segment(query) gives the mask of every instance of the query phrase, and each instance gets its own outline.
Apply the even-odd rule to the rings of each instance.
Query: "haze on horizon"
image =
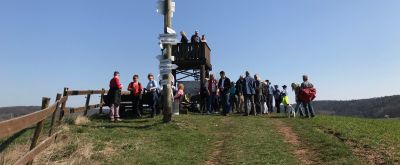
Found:
[[[400,1],[393,0],[381,1],[368,0],[338,1],[293,0],[271,1],[251,0],[253,1],[204,0],[200,2],[191,0],[176,0],[176,9],[173,20],[173,28],[177,31],[185,30],[189,36],[197,29],[206,36],[212,51],[213,74],[225,69],[228,77],[235,80],[247,70],[260,74],[262,79],[270,79],[274,84],[287,85],[293,82],[301,82],[301,74],[308,74],[318,90],[318,100],[342,100],[368,98],[400,94],[399,82],[400,60]],[[134,73],[141,75],[141,83],[147,83],[146,76],[149,72],[158,73],[158,60],[154,57],[160,53],[157,37],[163,30],[163,17],[155,12],[156,1],[133,1],[81,0],[55,1],[48,0],[34,1],[0,1],[0,66],[1,84],[0,107],[22,105],[39,105],[42,95],[54,98],[57,92],[62,92],[63,87],[74,89],[97,89],[106,88],[114,70],[120,71],[122,83],[126,87]]]

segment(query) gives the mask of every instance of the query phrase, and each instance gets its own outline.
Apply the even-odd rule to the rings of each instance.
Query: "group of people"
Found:
[[[192,35],[190,40],[192,44],[193,43],[197,43],[206,42],[205,34],[204,36],[203,34],[200,38],[199,32],[197,29],[193,35]],[[188,43],[189,41],[189,40],[185,32],[183,31],[180,32],[181,36],[181,41],[179,42],[184,43]]]
[[[146,100],[151,110],[150,118],[152,118],[157,115],[157,104],[160,98],[160,90],[158,86],[158,82],[156,82],[152,73],[149,73],[147,77],[148,78],[148,82],[145,89],[139,81],[139,76],[134,74],[132,82],[129,83],[127,90],[130,91],[130,95],[132,103],[132,110],[136,118],[141,118],[143,113],[143,101]],[[121,93],[123,86],[120,81],[120,73],[117,71],[115,71],[113,77],[110,81],[109,86],[110,87],[107,96],[107,101],[106,101],[110,108],[110,121],[121,121],[119,111],[120,106],[121,102]],[[175,95],[173,96],[174,102],[180,102],[184,95],[184,88],[183,84],[179,84],[178,89],[174,89],[174,91]]]
[[[215,75],[211,73],[202,87],[203,99],[206,105],[205,109],[207,114],[218,113],[221,106],[222,108],[221,115],[228,115],[231,113],[243,113],[244,116],[269,114],[274,112],[274,106],[277,113],[281,113],[281,105],[282,103],[286,114],[290,107],[287,86],[283,85],[281,91],[278,85],[274,85],[268,80],[262,81],[258,74],[251,76],[247,70],[244,76],[240,76],[236,82],[230,80],[226,75],[224,71],[220,71],[220,80],[216,79]],[[130,82],[126,90],[130,91],[132,105],[132,110],[136,118],[142,118],[144,95],[151,110],[150,117],[157,116],[157,103],[159,102],[161,94],[160,93],[159,83],[154,79],[154,75],[150,73],[147,77],[148,82],[145,88],[140,84],[138,75],[134,75],[132,82]],[[304,91],[310,89],[314,89],[313,84],[309,80],[307,75],[303,75],[303,81],[301,84],[293,83],[291,85],[292,90],[295,94],[296,106],[294,109],[295,113],[299,112],[301,116],[308,118],[316,116],[312,105],[312,100],[316,97],[309,99],[304,99]],[[110,81],[107,97],[107,103],[110,108],[110,121],[120,121],[119,109],[121,102],[121,90],[124,88],[120,81],[120,74],[116,70],[113,77]],[[177,88],[173,87],[171,92],[174,104],[173,110],[179,109],[180,103],[184,96],[184,84],[179,84]]]
[[[262,81],[260,76],[257,74],[252,77],[248,71],[245,72],[245,76],[240,76],[236,82],[232,81],[226,76],[224,71],[220,71],[220,79],[217,81],[214,74],[210,74],[203,87],[204,93],[205,93],[204,98],[207,105],[205,108],[208,114],[217,113],[222,106],[222,115],[227,115],[231,113],[244,113],[245,117],[251,114],[256,115],[270,114],[270,113],[274,112],[274,104],[277,113],[281,113],[281,105],[282,103],[286,114],[291,107],[286,84],[282,86],[282,90],[279,89],[279,85],[274,85],[268,80]],[[301,116],[308,118],[311,117],[315,117],[312,101],[315,98],[309,99],[302,99],[302,92],[314,88],[313,84],[308,79],[308,75],[303,75],[303,82],[300,84],[294,83],[290,84],[295,94],[296,106],[294,109],[295,113],[299,112]]]

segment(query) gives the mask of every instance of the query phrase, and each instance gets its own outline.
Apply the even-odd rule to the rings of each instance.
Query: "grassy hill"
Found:
[[[318,111],[327,114],[347,116],[353,116],[373,118],[382,118],[388,115],[389,117],[396,118],[400,117],[400,95],[396,95],[394,96],[390,96],[374,98],[366,99],[355,100],[343,101],[318,101],[314,102],[314,106]]]
[[[291,164],[399,164],[400,156],[400,120],[378,119],[366,119],[346,117],[322,116],[312,119],[289,119],[279,115],[248,117],[234,115],[226,117],[220,116],[206,116],[193,114],[173,117],[174,122],[170,124],[162,124],[160,117],[154,119],[126,120],[116,123],[110,123],[105,115],[97,115],[90,118],[91,122],[81,125],[67,124],[62,126],[64,133],[60,141],[48,149],[35,160],[35,164]],[[24,152],[19,149],[28,147],[31,131],[27,131],[11,144],[8,149],[2,152],[5,156],[6,164],[12,162]],[[67,122],[71,123],[72,120],[67,118]]]

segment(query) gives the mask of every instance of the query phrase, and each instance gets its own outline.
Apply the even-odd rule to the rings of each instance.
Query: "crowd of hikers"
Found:
[[[214,74],[210,73],[204,84],[202,83],[200,99],[206,106],[200,108],[200,112],[206,112],[203,114],[211,114],[220,113],[225,116],[234,113],[243,114],[244,116],[255,115],[267,115],[274,112],[281,113],[281,106],[283,103],[283,113],[299,113],[301,117],[308,118],[312,118],[316,116],[311,102],[316,98],[316,90],[306,74],[302,76],[303,81],[301,84],[295,83],[291,83],[291,88],[295,95],[296,105],[294,109],[289,102],[289,97],[287,89],[287,85],[283,85],[281,90],[279,85],[272,85],[271,81],[267,80],[263,81],[258,74],[252,76],[247,70],[244,76],[240,76],[236,82],[229,79],[226,75],[222,70],[218,81]],[[151,108],[150,116],[152,118],[158,114],[157,109],[157,104],[160,100],[161,88],[159,88],[159,82],[155,81],[154,75],[150,73],[147,77],[149,81],[144,88],[139,81],[139,75],[133,75],[133,81],[128,85],[127,89],[130,93],[132,101],[132,110],[136,118],[141,118],[143,113],[143,97],[146,96],[147,104]],[[121,91],[124,87],[120,82],[120,76],[118,71],[115,71],[109,85],[110,88],[107,95],[106,103],[110,108],[110,121],[120,121],[119,109],[121,101]],[[177,86],[173,85],[171,93],[173,94],[173,109],[179,109],[180,103],[185,96],[183,83]]]

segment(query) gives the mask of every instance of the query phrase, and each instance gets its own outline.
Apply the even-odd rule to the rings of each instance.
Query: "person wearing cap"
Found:
[[[221,77],[218,83],[218,87],[221,95],[221,100],[223,108],[223,112],[222,115],[227,116],[230,110],[230,98],[229,100],[230,95],[229,91],[231,86],[231,82],[229,78],[227,77],[226,76],[224,71],[221,71],[220,73],[220,77]]]
[[[154,75],[151,73],[149,74],[148,75],[148,79],[149,81],[146,88],[148,92],[149,101],[149,105],[151,109],[151,118],[155,118],[153,117],[156,116],[157,110],[156,105],[157,107],[158,97],[158,93],[157,93],[159,89],[158,88],[157,84],[154,79]]]
[[[279,113],[280,113],[281,108],[280,106],[282,102],[281,91],[279,89],[279,85],[274,85],[274,91],[273,93],[275,101],[275,106],[278,114]]]
[[[255,82],[254,77],[253,79],[248,71],[246,71],[246,77],[244,78],[243,85],[242,84],[243,88],[244,101],[245,111],[246,111],[244,115],[249,117],[250,113],[248,105],[248,102],[250,102],[251,106],[251,111],[254,112],[255,117],[256,115],[256,111],[254,99],[255,91]]]
[[[115,71],[113,77],[110,81],[109,86],[109,90],[107,95],[109,100],[110,108],[110,114],[109,114],[111,122],[117,121],[121,121],[119,113],[119,109],[121,100],[121,90],[123,87],[121,83],[120,82],[120,75],[118,71]]]

